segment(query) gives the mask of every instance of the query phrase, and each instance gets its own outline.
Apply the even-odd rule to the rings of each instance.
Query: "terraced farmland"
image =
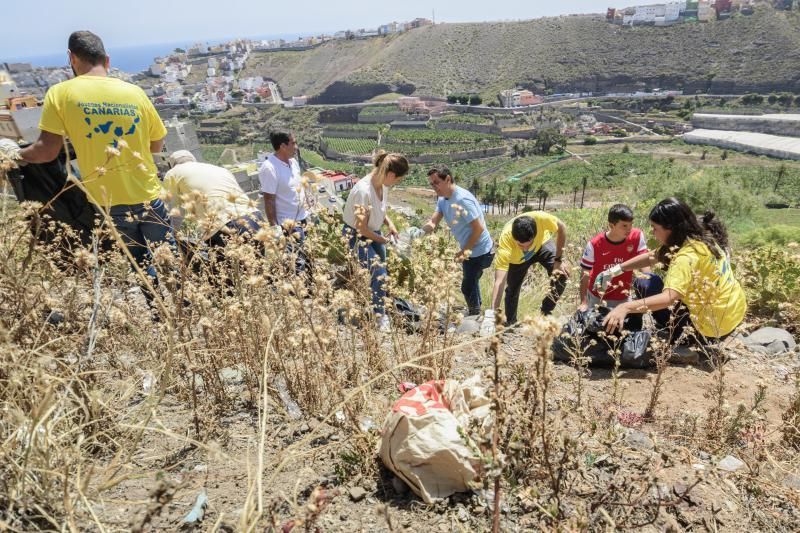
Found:
[[[377,146],[377,140],[366,138],[351,138],[329,137],[322,137],[322,142],[331,149],[342,154],[355,155],[365,155],[374,151]]]
[[[467,131],[439,129],[396,129],[392,128],[384,137],[387,143],[404,143],[416,144],[425,143],[430,144],[441,143],[456,144],[460,143],[471,144],[486,142],[497,144],[501,142],[500,136],[496,135]]]

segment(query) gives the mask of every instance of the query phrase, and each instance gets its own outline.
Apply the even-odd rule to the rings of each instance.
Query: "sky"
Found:
[[[437,22],[466,22],[526,19],[574,13],[604,13],[608,6],[623,7],[636,4],[634,0],[617,4],[608,0],[507,0],[500,2],[481,0],[405,0],[375,7],[381,0],[307,0],[303,2],[283,2],[255,0],[141,0],[116,4],[102,0],[41,0],[32,3],[16,1],[5,4],[0,11],[6,23],[0,33],[0,57],[24,57],[65,52],[67,36],[74,30],[91,30],[103,38],[107,48],[226,39],[226,38],[289,34],[308,35],[321,32],[374,27],[385,22],[410,20],[417,17],[431,18],[434,9]]]

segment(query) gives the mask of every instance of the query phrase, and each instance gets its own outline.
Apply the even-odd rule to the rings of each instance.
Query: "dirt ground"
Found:
[[[629,429],[621,427],[612,445],[598,435],[586,437],[586,456],[596,463],[597,476],[611,476],[618,469],[653,477],[655,489],[675,497],[701,475],[701,481],[667,513],[663,509],[645,531],[705,530],[710,531],[759,530],[792,530],[800,521],[800,458],[780,461],[770,457],[736,472],[724,472],[715,466],[722,457],[676,435],[676,418],[706,415],[715,374],[703,365],[673,365],[667,368],[655,420]],[[340,468],[342,453],[351,434],[335,423],[291,418],[277,401],[267,413],[269,433],[264,436],[264,507],[273,509],[275,523],[289,532],[290,519],[303,517],[314,488],[325,487],[325,507],[315,524],[319,531],[482,531],[490,529],[489,503],[476,494],[458,494],[434,505],[426,505],[374,459],[374,474],[343,477]],[[158,409],[134,462],[138,467],[95,512],[105,517],[115,517],[120,530],[141,521],[141,502],[152,501],[151,492],[155,487],[180,487],[174,499],[157,508],[150,525],[155,530],[176,529],[200,492],[206,490],[209,503],[202,529],[239,530],[237,523],[253,477],[258,467],[256,460],[260,437],[257,410],[240,403],[225,413],[216,429],[217,445],[192,442],[193,415],[185,400],[167,396]],[[620,403],[611,406],[615,382],[610,369],[577,369],[557,362],[554,366],[553,408],[567,418],[576,404],[576,383],[582,383],[581,408],[600,414],[609,410],[642,414],[648,402],[656,372],[648,370],[619,370]],[[800,357],[795,353],[776,357],[749,353],[740,344],[731,350],[732,358],[724,368],[728,403],[749,405],[760,383],[766,385],[765,413],[766,441],[776,441],[782,414],[793,389],[791,373],[800,369]],[[455,353],[453,378],[463,378],[491,368],[483,340]],[[537,530],[534,514],[514,497],[502,505],[502,531]],[[509,365],[530,362],[530,339],[520,333],[504,334],[500,353]],[[400,393],[390,388],[376,393],[374,424],[362,437],[376,447],[383,419],[379,411],[385,412]],[[771,493],[757,498],[742,488],[756,473]],[[274,468],[292,446],[291,456],[279,471]],[[142,392],[132,405],[147,401]],[[626,432],[634,431],[637,438],[629,439]]]

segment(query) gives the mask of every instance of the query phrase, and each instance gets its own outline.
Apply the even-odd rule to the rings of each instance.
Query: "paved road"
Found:
[[[270,93],[272,101],[271,103],[276,104],[282,104],[283,102],[278,86],[273,81],[268,81],[267,83],[269,90],[270,88]]]

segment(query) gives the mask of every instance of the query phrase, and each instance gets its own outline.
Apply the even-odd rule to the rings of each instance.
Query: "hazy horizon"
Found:
[[[436,22],[472,22],[528,19],[569,14],[602,13],[615,2],[592,0],[568,0],[556,3],[512,0],[498,4],[489,4],[471,0],[463,1],[447,0],[431,2],[411,0],[391,9],[376,10],[373,3],[362,0],[344,0],[336,4],[314,0],[306,3],[301,15],[290,9],[279,11],[268,5],[255,5],[245,0],[228,0],[223,11],[217,3],[176,0],[170,3],[142,0],[137,3],[137,9],[122,16],[109,13],[108,4],[93,0],[84,0],[78,10],[75,5],[47,0],[37,5],[37,9],[47,13],[47,18],[31,18],[29,7],[19,2],[3,7],[8,20],[20,20],[19,24],[8,25],[0,36],[0,56],[6,60],[39,57],[54,54],[65,54],[67,36],[74,30],[87,29],[99,34],[110,50],[168,44],[201,42],[274,35],[291,35],[304,36],[350,29],[373,28],[382,23],[411,20],[417,17],[431,18],[435,12]],[[624,2],[616,6],[621,7],[636,2]]]

